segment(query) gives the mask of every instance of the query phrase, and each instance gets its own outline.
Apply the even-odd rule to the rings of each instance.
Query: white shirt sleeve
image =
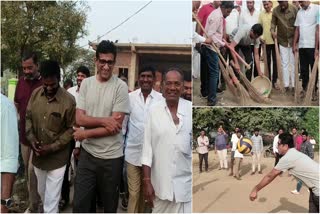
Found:
[[[273,153],[274,153],[278,152],[278,148],[277,150],[278,144],[278,139],[279,141],[278,136],[279,135],[275,136],[273,143]]]
[[[152,114],[150,113],[145,127],[144,136],[144,140],[143,147],[142,151],[141,164],[144,165],[151,167],[152,163],[153,152],[152,149]]]

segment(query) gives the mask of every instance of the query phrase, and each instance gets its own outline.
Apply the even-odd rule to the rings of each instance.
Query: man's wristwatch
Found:
[[[7,198],[9,199],[1,199],[1,205],[3,205],[7,207],[8,208],[10,208],[13,204],[13,199],[11,198]]]

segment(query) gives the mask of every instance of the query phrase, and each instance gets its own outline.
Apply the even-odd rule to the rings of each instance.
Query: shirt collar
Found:
[[[184,104],[183,106],[183,99],[181,98],[179,98],[178,106],[177,110],[177,114],[184,116],[187,114],[187,109],[186,109]],[[164,98],[165,107],[168,111],[169,109],[167,105],[166,101]]]
[[[153,88],[148,96],[148,97],[151,96],[149,97],[154,98],[156,96],[156,92]],[[142,94],[141,88],[137,89],[140,90],[138,92],[139,96],[142,96],[143,98],[143,92]]]
[[[62,94],[62,88],[59,86],[58,90],[54,97],[49,100],[46,96],[46,98],[47,98],[49,102],[51,102],[55,100],[58,102],[62,101],[61,100],[60,98]],[[45,96],[44,89],[42,86],[41,93],[40,92],[41,96]]]

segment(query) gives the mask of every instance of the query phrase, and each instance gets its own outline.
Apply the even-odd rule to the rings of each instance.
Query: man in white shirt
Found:
[[[252,171],[251,175],[254,175],[255,173],[255,167],[257,161],[258,169],[258,173],[261,174],[262,174],[261,167],[261,156],[263,149],[263,140],[261,135],[259,135],[259,129],[257,128],[254,129],[254,134],[251,138],[252,144],[253,142],[252,149],[252,153],[251,151],[252,157]]]
[[[258,22],[260,12],[259,11],[255,9],[254,4],[255,6],[255,1],[246,1],[247,9],[242,10],[241,14],[239,18],[239,26],[241,27],[243,25],[249,25],[251,27],[255,24],[259,23]]]
[[[166,98],[152,107],[149,114],[146,125],[143,149],[141,162],[143,166],[143,184],[145,199],[153,208],[154,213],[191,213],[192,185],[192,173],[191,166],[192,156],[191,152],[192,120],[192,102],[179,98],[183,92],[183,74],[178,68],[173,68],[168,70],[165,76],[163,86],[163,96]]]
[[[240,138],[237,137],[237,132],[240,130],[238,126],[237,128],[236,126],[235,131],[232,135],[231,140],[232,146],[231,150],[231,154],[230,159],[231,157],[230,163],[230,167],[231,171],[229,175],[229,176],[233,176],[233,167],[235,158],[234,157],[235,152],[237,148],[237,144]],[[242,135],[241,136],[242,138]]]
[[[162,94],[152,89],[155,82],[155,68],[148,66],[150,67],[145,67],[140,70],[138,78],[138,81],[141,88],[134,91],[129,94],[130,106],[130,112],[126,142],[125,155],[125,159],[127,166],[127,170],[128,184],[129,194],[128,213],[143,213],[145,210],[145,205],[143,197],[142,184],[142,169],[141,160],[143,141],[145,121],[149,110],[150,106],[158,102],[163,99]]]
[[[247,8],[243,10],[242,11],[239,17],[239,27],[241,28],[246,25],[248,25],[251,27],[254,25],[258,23],[260,12],[255,7],[255,1],[246,1],[246,4]],[[255,47],[253,42],[250,46],[250,52],[251,56],[254,56],[255,54]],[[254,65],[254,76],[257,76],[258,74],[257,62],[255,61],[253,61]],[[259,57],[261,51],[260,44],[259,45],[258,49]],[[249,81],[251,79],[250,77]]]
[[[274,137],[273,146],[273,153],[275,157],[275,165],[277,165],[277,162],[278,164],[280,157],[281,159],[281,156],[278,151],[278,147],[279,135],[283,133],[283,128],[279,128],[278,133],[279,134]]]
[[[202,173],[202,165],[203,159],[205,162],[205,171],[208,172],[208,150],[209,140],[207,136],[205,136],[205,132],[203,129],[200,133],[200,135],[197,139],[198,147],[197,146],[197,151],[199,154],[199,161],[200,173]]]
[[[294,54],[298,51],[297,44],[299,41],[299,50],[300,66],[302,82],[302,87],[303,89],[300,94],[301,98],[304,98],[308,86],[309,78],[309,67],[312,68],[315,61],[314,52],[315,54],[315,44],[316,40],[315,38],[316,32],[317,18],[319,11],[319,6],[311,3],[310,1],[300,1],[301,8],[298,12],[294,25],[296,27],[295,29],[293,47]]]

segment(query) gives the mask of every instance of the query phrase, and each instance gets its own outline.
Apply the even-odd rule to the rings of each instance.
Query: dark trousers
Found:
[[[275,162],[274,166],[276,166],[279,161],[279,159],[283,156],[278,153],[275,153]]]
[[[208,76],[208,102],[216,104],[215,103],[217,102],[217,98],[216,96],[218,84],[219,72],[219,67],[218,62],[219,58],[217,53],[206,47],[205,52],[206,50],[206,56],[209,69]]]
[[[255,64],[254,67],[254,77],[258,76],[258,73],[257,68],[255,63],[254,62],[254,45],[246,46],[241,45],[237,45],[235,49],[238,54],[240,54],[240,49],[245,58],[245,62],[248,64],[253,63]],[[252,75],[252,69],[247,69],[245,72],[246,76],[249,81],[251,81]]]
[[[309,66],[312,68],[315,61],[314,55],[315,49],[313,48],[301,48],[299,49],[300,65],[300,71],[302,80],[302,84],[303,90],[307,90],[309,79]],[[318,74],[317,77],[316,79],[318,79]],[[317,85],[317,80],[316,83]]]
[[[81,153],[80,158],[78,165],[77,172],[75,180],[75,188],[73,206],[73,213],[87,213],[93,211],[92,202],[96,200],[97,189],[103,204],[105,214],[106,213],[116,213],[117,211],[119,196],[119,188],[121,177],[121,172],[123,168],[123,157],[112,159],[103,159],[97,158],[93,156],[83,149],[81,149]]]
[[[319,196],[317,196],[313,193],[311,188],[309,188],[310,195],[309,196],[309,213],[319,213]]]
[[[265,54],[267,58],[268,65],[269,71],[269,73],[270,81],[271,79],[273,86],[276,82],[278,77],[277,70],[277,64],[275,52],[275,45],[273,44],[267,44],[266,47],[266,52]],[[272,75],[271,72],[271,58],[272,60]]]
[[[208,153],[204,153],[206,154],[199,154],[200,169],[200,172],[202,172],[202,165],[204,159],[205,165],[205,169],[207,172],[208,168]]]
[[[66,168],[64,176],[63,185],[62,183],[61,198],[63,201],[64,199],[66,203],[69,203],[70,195],[70,185],[68,177],[71,164],[70,160],[71,158],[72,153],[75,145],[75,141],[73,139],[70,143],[69,152],[69,160],[66,166]]]
[[[201,47],[200,56],[201,54],[200,69],[200,75],[201,87],[200,85],[201,91],[201,95],[204,97],[208,96],[208,67],[206,53],[206,46],[202,45]]]

